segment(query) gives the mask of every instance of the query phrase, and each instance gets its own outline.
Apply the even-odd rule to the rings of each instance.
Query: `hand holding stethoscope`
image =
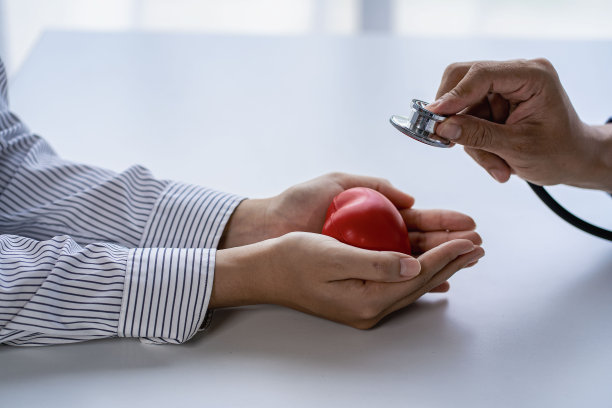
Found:
[[[590,225],[568,213],[553,200],[540,185],[563,184],[612,192],[612,124],[591,127],[580,120],[561,84],[554,67],[544,59],[501,62],[473,62],[452,64],[445,71],[437,95],[436,101],[428,105],[420,101],[413,101],[413,109],[408,117],[393,116],[390,121],[399,130],[420,141],[438,147],[451,147],[454,143],[464,145],[465,151],[497,181],[506,182],[513,173],[526,180],[538,195],[558,214],[576,226],[603,238],[612,240],[612,232]]]

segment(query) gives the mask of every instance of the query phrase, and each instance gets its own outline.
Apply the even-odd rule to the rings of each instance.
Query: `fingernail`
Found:
[[[504,182],[505,178],[505,173],[498,169],[492,169],[490,170],[489,171],[490,175],[497,181],[500,183]]]
[[[481,252],[476,254],[471,257],[470,258],[467,263],[469,264],[474,263],[484,256],[484,252]]]
[[[449,140],[454,140],[458,139],[461,135],[461,127],[455,124],[451,123],[441,123],[436,130],[436,134]]]
[[[440,105],[442,101],[441,99],[438,99],[431,103],[426,106],[426,109],[430,110],[436,108]]]
[[[473,244],[469,247],[466,247],[466,249],[460,252],[459,255],[467,254],[468,253],[472,251],[476,248],[476,245],[472,243]]]
[[[400,258],[400,275],[407,278],[412,278],[416,276],[420,273],[421,267],[420,263],[414,258]]]

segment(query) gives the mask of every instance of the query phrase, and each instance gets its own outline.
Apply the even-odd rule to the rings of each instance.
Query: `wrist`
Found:
[[[254,243],[270,238],[266,225],[268,221],[267,213],[270,199],[246,199],[240,203],[234,211],[226,225],[219,244],[218,249],[224,249],[237,247]]]
[[[268,276],[272,270],[273,251],[277,240],[272,239],[252,244],[229,249],[217,250],[216,254],[214,278],[211,299],[209,305],[210,309],[268,303],[268,286],[271,280]]]
[[[583,180],[578,187],[597,189],[612,192],[612,124],[605,125],[591,126],[585,124],[585,145],[589,147],[585,162],[583,169]]]

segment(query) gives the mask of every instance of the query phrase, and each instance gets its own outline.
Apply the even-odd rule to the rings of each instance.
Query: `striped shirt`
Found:
[[[110,337],[139,337],[143,342],[162,343],[182,343],[191,338],[204,323],[211,294],[215,262],[215,251],[228,219],[242,198],[202,187],[155,179],[148,170],[138,165],[118,173],[61,159],[41,137],[30,132],[8,108],[7,79],[3,65],[0,61],[0,344],[31,346],[67,343]]]

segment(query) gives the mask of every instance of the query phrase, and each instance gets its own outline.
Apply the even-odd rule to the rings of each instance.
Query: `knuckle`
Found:
[[[465,87],[462,83],[458,83],[454,88],[449,91],[447,95],[454,98],[460,98],[467,93],[467,89]]]
[[[495,61],[477,61],[472,64],[469,71],[469,75],[473,81],[489,81],[497,75],[499,71],[504,70],[505,64]]]
[[[448,78],[456,77],[458,74],[458,72],[462,70],[465,65],[465,63],[459,62],[455,62],[450,64],[445,68],[443,75],[443,77]]]
[[[531,60],[532,63],[541,68],[549,71],[554,70],[553,64],[547,59],[542,57]]]
[[[391,276],[388,265],[384,262],[374,261],[371,263],[371,267],[373,278],[378,279],[383,279],[387,277]]]
[[[466,141],[469,146],[479,149],[481,149],[491,145],[493,140],[493,136],[492,131],[490,127],[486,126],[479,122],[476,122],[472,128],[471,126],[466,136]]]
[[[414,233],[410,235],[410,240],[413,247],[420,248],[425,248],[428,242],[427,236],[426,233]]]
[[[397,259],[393,256],[385,256],[385,254],[382,254],[371,261],[371,267],[376,277],[383,277],[392,276],[397,263]]]
[[[451,74],[454,72],[460,67],[461,63],[457,62],[455,62],[450,64],[445,68],[444,75]]]
[[[517,59],[510,62],[511,64],[512,65],[513,65],[521,67],[529,66],[531,63],[528,59],[522,58],[518,59]]]
[[[482,70],[485,65],[484,61],[477,61],[473,63],[471,67],[471,70],[476,71]]]
[[[461,62],[456,62],[447,66],[444,71],[440,87],[436,96],[436,99],[441,97],[447,93],[459,83],[470,69],[471,63]]]
[[[557,73],[552,63],[548,59],[544,58],[538,58],[533,60],[528,61],[529,65],[529,69],[542,80],[553,80],[558,77]]]
[[[483,73],[489,71],[491,67],[491,63],[487,61],[477,61],[472,64],[472,65],[470,69],[472,71],[475,73]]]
[[[537,64],[530,60],[524,59],[517,59],[510,62],[507,66],[507,70],[515,75],[520,76],[524,76],[524,74],[533,71],[534,67],[537,67]]]

